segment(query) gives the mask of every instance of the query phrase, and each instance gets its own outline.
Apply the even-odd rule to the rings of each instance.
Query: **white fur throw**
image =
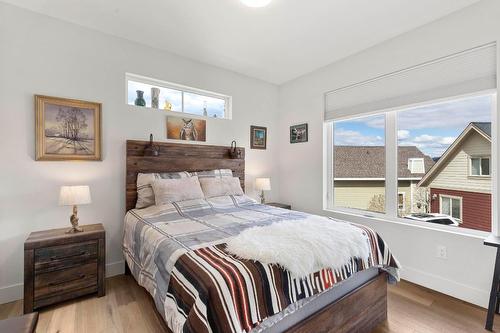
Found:
[[[277,222],[267,226],[249,228],[228,241],[227,250],[240,258],[259,261],[265,264],[277,264],[290,272],[293,278],[301,278],[325,268],[339,269],[348,263],[352,257],[367,259],[369,255],[369,241],[366,235],[361,229],[344,222],[340,222],[317,216],[311,216],[306,219],[298,221],[291,221]]]

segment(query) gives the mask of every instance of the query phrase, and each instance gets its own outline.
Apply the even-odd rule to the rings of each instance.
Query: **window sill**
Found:
[[[154,108],[146,106],[139,106],[130,104],[126,104],[129,108],[135,111],[139,111],[139,110],[143,111],[154,112],[162,112],[166,115],[170,115],[182,117],[186,117],[198,119],[205,119],[226,120],[231,120],[231,118],[223,117],[212,117],[194,114],[171,110],[166,110],[162,108]]]
[[[396,217],[392,218],[380,213],[358,211],[354,209],[336,208],[332,209],[328,208],[323,210],[324,212],[332,214],[337,214],[339,218],[356,223],[361,222],[377,222],[389,223],[411,227],[436,231],[451,234],[480,239],[485,239],[491,234],[488,232],[478,230],[461,228],[453,228],[448,226],[432,224],[430,223],[413,220],[410,223],[408,220]],[[454,230],[459,229],[461,230]]]

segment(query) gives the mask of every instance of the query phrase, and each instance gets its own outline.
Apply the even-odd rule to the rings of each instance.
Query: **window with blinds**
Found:
[[[496,44],[489,44],[460,52],[330,91],[325,94],[325,121],[333,135],[328,135],[328,154],[331,167],[326,182],[334,188],[328,191],[327,206],[334,209],[352,208],[366,210],[402,219],[409,223],[421,223],[448,228],[460,228],[491,232],[492,218],[492,171],[496,166],[492,164],[492,129],[496,128],[492,114],[497,111],[496,96],[497,81]],[[338,154],[346,148],[346,141],[351,152],[361,151],[360,159],[353,165],[353,154]],[[340,173],[347,170],[353,175],[340,177]],[[372,186],[377,181],[384,186],[377,188]],[[373,138],[378,136],[380,144],[374,144]],[[437,223],[445,218],[450,223]],[[381,156],[374,160],[375,153]]]

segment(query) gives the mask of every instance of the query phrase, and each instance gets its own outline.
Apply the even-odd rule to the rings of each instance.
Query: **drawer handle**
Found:
[[[49,283],[49,286],[55,286],[70,282],[79,280],[85,278],[85,274],[80,274],[79,276],[72,279],[65,280],[63,281],[53,282]]]
[[[57,260],[70,258],[78,256],[86,255],[87,253],[87,251],[82,251],[79,253],[66,256],[56,256],[50,257],[51,262],[52,261]]]

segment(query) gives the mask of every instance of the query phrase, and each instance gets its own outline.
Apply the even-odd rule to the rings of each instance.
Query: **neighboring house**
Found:
[[[385,199],[385,147],[381,146],[335,146],[334,183],[334,198],[336,206],[379,211],[383,210]],[[423,189],[418,189],[416,185],[427,171],[434,165],[434,161],[414,146],[401,146],[398,150],[398,184],[399,216],[414,212],[427,212],[427,192]]]
[[[468,126],[445,152],[438,161],[421,180],[417,186],[429,187],[431,195],[431,212],[447,214],[461,220],[460,227],[487,231],[491,231],[491,178],[490,174],[491,140],[491,123],[472,122]]]

